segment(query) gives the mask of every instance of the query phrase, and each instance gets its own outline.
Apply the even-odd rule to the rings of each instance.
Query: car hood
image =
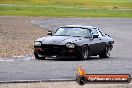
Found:
[[[41,41],[43,45],[44,44],[53,44],[60,45],[64,45],[69,42],[74,43],[76,43],[77,45],[78,42],[85,41],[85,38],[81,37],[77,37],[67,36],[47,36],[49,37],[44,37],[37,40],[35,41]]]

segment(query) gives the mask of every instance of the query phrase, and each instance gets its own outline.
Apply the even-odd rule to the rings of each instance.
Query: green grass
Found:
[[[16,16],[40,16],[57,17],[118,17],[122,18],[124,17],[128,18],[132,18],[132,1],[130,0],[100,0],[102,1],[94,0],[75,0],[77,1],[71,0],[0,0],[0,15],[4,15],[11,16],[9,15]],[[7,4],[9,5],[4,5]]]

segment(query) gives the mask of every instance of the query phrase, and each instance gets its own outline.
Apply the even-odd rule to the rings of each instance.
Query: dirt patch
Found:
[[[33,46],[34,40],[40,37],[45,36],[46,36],[47,32],[46,30],[40,28],[35,26],[32,23],[31,25],[31,20],[38,19],[46,19],[48,18],[40,17],[12,17],[4,16],[0,16],[0,57],[9,57],[23,55],[32,54],[33,52]]]

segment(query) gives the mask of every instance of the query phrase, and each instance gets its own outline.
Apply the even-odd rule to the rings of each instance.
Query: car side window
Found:
[[[105,36],[105,34],[98,29],[99,34],[103,36]]]
[[[99,30],[98,33],[99,37],[102,37],[102,35]]]
[[[92,29],[91,34],[95,35],[99,35],[97,31],[95,30],[97,29]]]

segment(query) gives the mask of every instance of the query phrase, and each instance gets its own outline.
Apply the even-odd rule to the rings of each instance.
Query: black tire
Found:
[[[87,80],[86,79],[84,76],[79,76],[76,80],[78,84],[83,85],[85,84]]]
[[[41,60],[45,60],[46,57],[39,57],[37,53],[34,54],[34,55],[36,59]]]
[[[110,57],[111,47],[107,45],[104,50],[99,56],[101,58],[109,58]]]
[[[80,55],[80,59],[82,60],[86,60],[87,59],[89,54],[88,47],[87,45],[84,45],[81,50]]]

